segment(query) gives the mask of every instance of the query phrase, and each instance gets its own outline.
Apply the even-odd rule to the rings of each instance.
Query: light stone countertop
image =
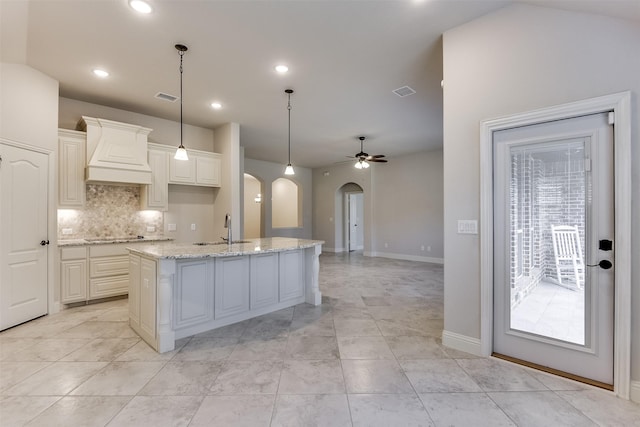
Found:
[[[298,249],[309,248],[318,245],[322,245],[325,241],[292,238],[275,237],[271,238],[267,238],[244,240],[240,243],[237,242],[230,245],[223,242],[214,242],[204,245],[200,245],[192,243],[163,243],[144,245],[137,245],[127,248],[133,253],[157,259],[190,259],[247,255],[272,252],[278,252]]]
[[[139,238],[134,236],[132,237],[102,238],[76,239],[61,239],[57,241],[58,247],[78,246],[99,245],[121,243],[138,243],[161,242],[168,242],[174,240],[171,238],[161,236],[157,237],[149,237]]]

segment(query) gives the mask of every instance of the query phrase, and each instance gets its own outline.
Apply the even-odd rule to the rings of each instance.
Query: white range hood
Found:
[[[87,157],[88,161],[85,171],[85,178],[87,182],[103,182],[141,184],[151,184],[151,170],[147,160],[147,137],[152,129],[139,126],[102,119],[83,116],[79,124],[80,129],[87,132]]]

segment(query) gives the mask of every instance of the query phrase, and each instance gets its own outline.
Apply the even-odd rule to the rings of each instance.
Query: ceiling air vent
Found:
[[[174,102],[180,98],[166,93],[158,92],[155,96],[155,98],[171,102]]]
[[[408,86],[404,86],[397,89],[393,90],[393,94],[394,93],[400,97],[405,97],[416,93],[416,91],[410,87]]]

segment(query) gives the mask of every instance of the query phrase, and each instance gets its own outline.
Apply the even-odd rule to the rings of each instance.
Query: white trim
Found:
[[[640,381],[631,381],[630,386],[630,400],[634,401],[635,402],[640,403]]]
[[[492,134],[499,130],[614,110],[616,120],[614,127],[615,233],[616,254],[615,266],[614,363],[614,392],[618,397],[629,399],[631,376],[630,365],[631,353],[631,250],[629,237],[631,232],[631,95],[629,91],[619,93],[498,118],[482,121],[480,127],[480,224],[481,336],[480,340],[481,354],[488,357],[491,353],[493,342],[493,153]]]
[[[364,252],[363,256],[378,257],[394,259],[413,261],[440,264],[444,264],[444,258],[427,257],[402,254],[393,253],[379,252]]]
[[[481,342],[479,339],[471,337],[466,336],[449,331],[443,330],[442,337],[442,345],[461,351],[480,356],[482,355]]]
[[[326,252],[339,253],[344,252],[344,249],[342,248],[335,248],[325,247],[323,246],[322,250],[324,251],[322,252]]]

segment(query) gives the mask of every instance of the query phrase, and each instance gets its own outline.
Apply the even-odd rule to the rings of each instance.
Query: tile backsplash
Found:
[[[76,210],[64,209],[58,210],[58,239],[119,237],[145,235],[143,236],[163,236],[163,214],[159,211],[140,211],[140,187],[132,185],[108,185],[86,184],[86,202],[84,208]],[[151,232],[147,231],[147,227],[154,227],[155,231]]]

